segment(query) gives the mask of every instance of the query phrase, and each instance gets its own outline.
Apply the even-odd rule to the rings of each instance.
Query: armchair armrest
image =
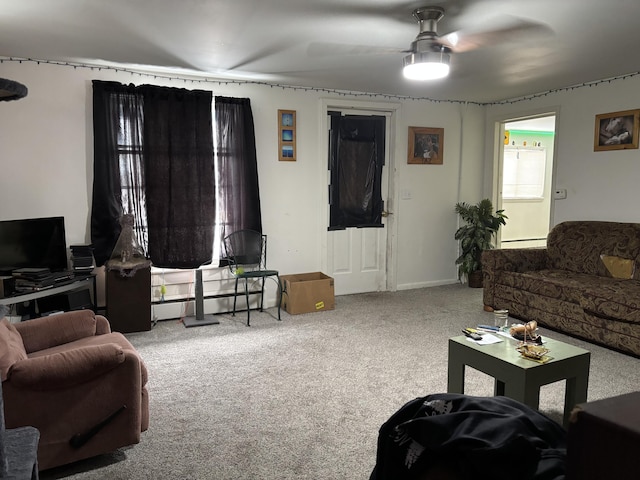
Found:
[[[101,315],[97,315],[95,316],[96,320],[96,335],[99,335],[111,333],[111,329],[110,324],[107,319],[107,318]]]
[[[521,248],[519,249],[501,249],[483,250],[481,260],[483,271],[483,302],[485,306],[485,310],[490,310],[494,308],[503,308],[505,306],[495,305],[495,292],[501,271],[523,272],[539,270],[547,268],[548,262],[547,248]]]
[[[17,362],[10,368],[7,380],[17,387],[26,388],[33,390],[46,390],[61,389],[85,382],[93,378],[100,376],[124,362],[125,358],[125,353],[122,347],[114,343],[86,346],[39,357],[29,358]]]
[[[103,323],[98,319],[92,310],[78,310],[16,323],[15,326],[22,338],[26,352],[29,353],[68,343],[79,339],[98,334],[97,326]],[[102,324],[101,331],[105,328]]]

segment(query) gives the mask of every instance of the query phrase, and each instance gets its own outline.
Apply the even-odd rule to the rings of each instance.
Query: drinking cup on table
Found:
[[[497,310],[494,310],[494,326],[501,328],[505,328],[508,327],[508,310],[506,309],[501,309]]]

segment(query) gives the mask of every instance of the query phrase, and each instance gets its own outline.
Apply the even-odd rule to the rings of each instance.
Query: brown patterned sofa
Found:
[[[511,316],[524,320],[535,320],[541,325],[640,357],[640,268],[636,268],[640,260],[640,223],[589,221],[570,221],[556,225],[549,234],[546,248],[516,249],[498,249],[484,251],[482,257],[484,282],[483,299],[486,309],[508,309]]]

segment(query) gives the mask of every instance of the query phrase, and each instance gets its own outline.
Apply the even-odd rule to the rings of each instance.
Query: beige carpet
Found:
[[[245,327],[246,315],[220,315],[221,324],[188,328],[175,321],[162,321],[151,331],[127,335],[148,364],[151,426],[138,445],[73,465],[41,473],[41,478],[103,479],[332,480],[367,480],[374,465],[378,427],[409,399],[446,390],[447,338],[459,334],[462,327],[492,322],[492,314],[482,311],[481,290],[456,285],[390,293],[376,293],[337,297],[334,311],[293,316],[283,313],[281,322],[277,322],[275,309],[251,315],[252,327]],[[640,360],[562,335],[541,330],[543,334],[589,349],[592,353],[589,401],[640,389]],[[542,387],[541,410],[559,422],[564,400],[564,381]],[[492,395],[493,379],[473,369],[467,373],[466,394]]]

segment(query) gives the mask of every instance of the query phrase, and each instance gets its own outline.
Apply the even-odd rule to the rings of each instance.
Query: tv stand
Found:
[[[89,287],[91,289],[94,311],[96,307],[96,279],[95,275],[90,275],[90,276],[76,280],[70,280],[61,285],[57,285],[52,287],[33,292],[13,294],[9,296],[0,299],[0,305],[12,305],[24,302],[27,302],[71,291],[83,289]]]

